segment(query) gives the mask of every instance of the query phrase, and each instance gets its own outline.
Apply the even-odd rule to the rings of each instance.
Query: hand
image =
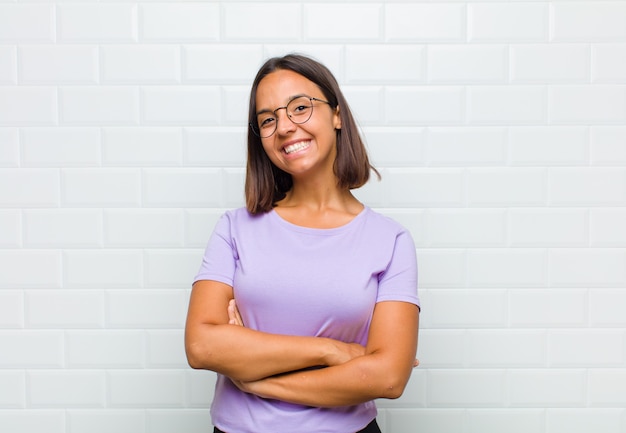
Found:
[[[231,299],[229,302],[228,307],[228,313],[229,321],[228,323],[233,325],[244,326],[244,324],[238,309],[236,303],[235,299]]]

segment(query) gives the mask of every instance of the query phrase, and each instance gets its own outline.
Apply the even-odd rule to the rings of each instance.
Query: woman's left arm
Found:
[[[242,390],[266,398],[271,398],[298,404],[320,407],[331,407],[357,404],[378,398],[398,398],[403,392],[415,364],[419,323],[419,308],[411,303],[395,301],[384,301],[376,304],[371,322],[365,354],[343,364],[315,370],[300,371],[272,377],[252,382],[235,382]]]

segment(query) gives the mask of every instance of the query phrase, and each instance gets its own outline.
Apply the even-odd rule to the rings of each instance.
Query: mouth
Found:
[[[303,141],[299,141],[295,143],[287,144],[289,145],[284,146],[282,150],[287,154],[291,154],[295,152],[297,152],[306,148],[311,144],[310,140],[307,140]]]

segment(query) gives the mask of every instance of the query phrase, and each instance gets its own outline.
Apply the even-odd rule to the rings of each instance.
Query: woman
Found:
[[[360,203],[350,192],[366,183],[372,169],[354,119],[334,77],[326,67],[311,59],[297,54],[268,60],[257,73],[250,94],[246,196],[246,208],[226,212],[215,227],[193,286],[186,327],[186,350],[190,366],[219,373],[211,411],[216,432],[240,433],[299,432],[377,432],[375,398],[399,398],[408,380],[415,362],[419,311],[415,249],[410,235],[403,227]]]

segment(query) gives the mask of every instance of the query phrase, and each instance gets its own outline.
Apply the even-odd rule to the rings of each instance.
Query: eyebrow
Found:
[[[303,97],[308,97],[308,98],[312,97],[306,94],[303,93],[299,94],[293,95],[288,98],[287,102],[284,106],[276,108],[277,109],[272,110],[268,108],[264,108],[256,112],[257,117],[259,114],[266,113],[273,113],[279,108],[283,108],[296,98]]]

